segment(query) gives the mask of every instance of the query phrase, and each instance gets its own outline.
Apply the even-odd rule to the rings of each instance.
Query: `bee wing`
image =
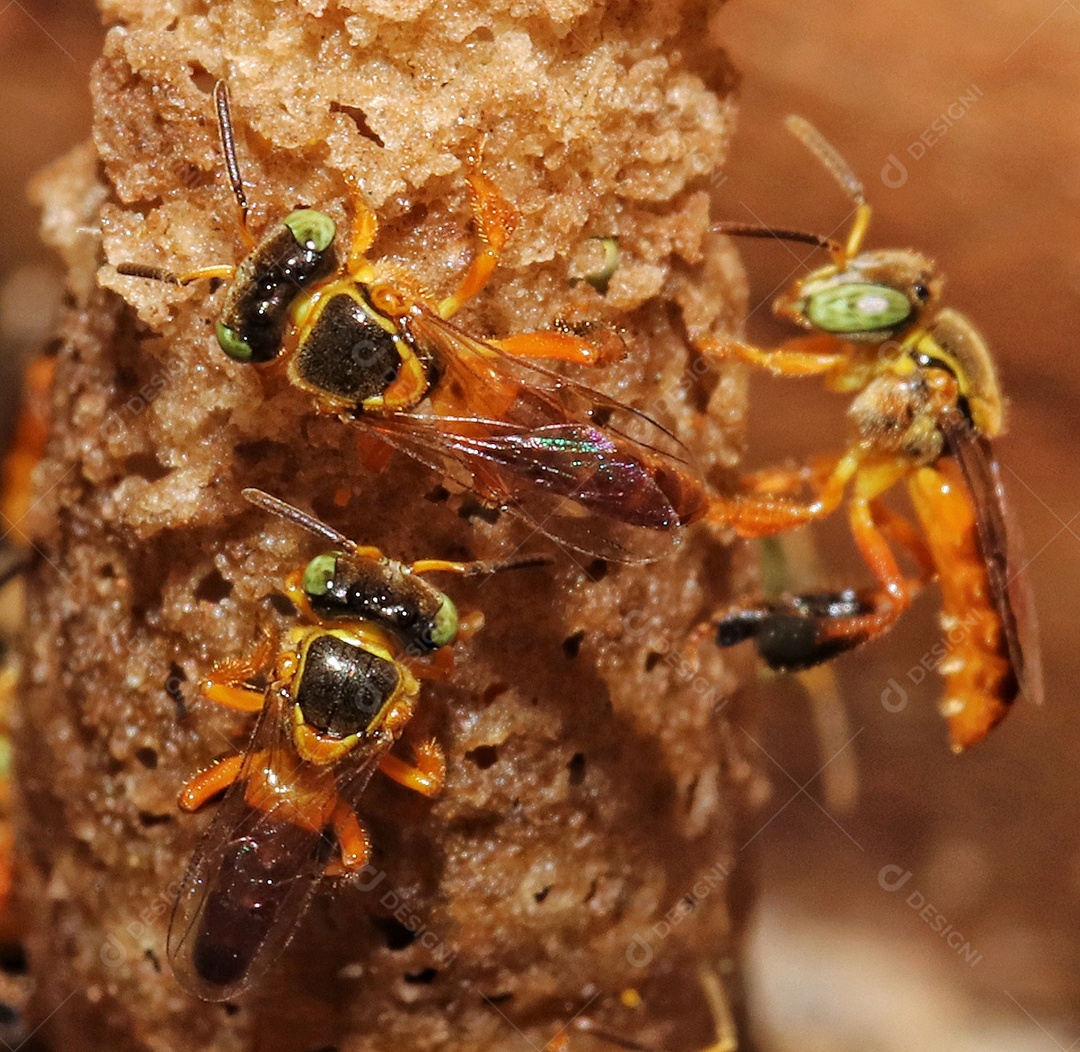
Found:
[[[945,414],[941,422],[947,450],[955,459],[973,500],[980,544],[987,571],[992,601],[1003,626],[1011,663],[1021,690],[1030,701],[1041,704],[1043,696],[1041,657],[1038,641],[1038,628],[1030,585],[1025,575],[1015,522],[1011,521],[999,469],[989,442],[975,433],[959,409]]]
[[[680,443],[652,419],[580,384],[519,359],[465,333],[430,312],[417,309],[402,324],[415,343],[432,351],[444,368],[444,375],[429,399],[430,413],[397,413],[359,418],[361,423],[391,443],[451,477],[490,502],[514,511],[553,539],[592,556],[628,562],[659,559],[681,525],[691,520],[702,503],[702,493]]]
[[[564,413],[575,418],[603,415],[604,428],[633,442],[642,454],[668,457],[684,470],[692,470],[689,451],[673,434],[645,413],[523,357],[505,352],[495,345],[474,337],[422,306],[417,306],[403,321],[404,330],[421,344],[433,348],[451,383],[455,380],[466,393],[465,400],[478,416],[500,420],[503,403],[500,399],[506,388],[522,388],[555,398]],[[638,431],[640,438],[630,438],[627,432]],[[435,396],[439,398],[445,386],[441,385]]]
[[[297,792],[336,794],[345,791],[354,800],[368,782],[389,742],[358,749],[342,763],[347,769],[334,771],[301,760],[289,740],[287,719],[290,700],[271,685],[266,706],[261,713],[236,782],[230,788],[198,844],[180,887],[168,929],[168,958],[178,978],[187,989],[206,1001],[233,999],[264,973],[288,944],[319,883],[334,848],[334,839],[326,830],[309,828],[290,819],[290,802]]]

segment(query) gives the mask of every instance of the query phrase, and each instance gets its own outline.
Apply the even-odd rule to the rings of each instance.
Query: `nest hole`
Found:
[[[153,453],[142,452],[129,455],[124,461],[124,470],[126,474],[142,478],[149,482],[159,481],[170,473],[170,469],[161,463]]]
[[[584,781],[586,769],[586,759],[583,753],[578,752],[573,755],[567,765],[569,776],[569,784],[573,787],[580,786]]]
[[[150,812],[139,810],[138,815],[139,824],[146,828],[152,828],[170,823],[174,820],[171,814],[155,814]]]
[[[198,90],[208,95],[212,94],[218,78],[213,75],[203,66],[199,63],[193,61],[189,66],[192,82]]]
[[[331,113],[340,113],[350,118],[356,126],[360,134],[365,138],[374,143],[380,148],[385,148],[385,143],[377,133],[372,128],[365,112],[359,108],[333,102],[330,106]]]
[[[375,925],[383,936],[386,948],[394,953],[405,949],[412,945],[416,938],[416,932],[392,917],[373,918]]]
[[[480,770],[486,770],[493,766],[499,759],[497,747],[489,745],[484,745],[476,748],[465,753],[465,758],[471,762]]]
[[[229,597],[234,589],[232,583],[225,579],[219,571],[215,568],[204,576],[194,591],[194,596],[196,600],[212,603],[219,603]]]

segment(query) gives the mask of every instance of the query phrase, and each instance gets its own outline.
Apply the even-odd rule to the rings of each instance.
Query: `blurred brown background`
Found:
[[[1070,1047],[1080,1036],[1080,856],[1077,844],[1080,718],[1070,685],[1080,679],[1080,649],[1074,635],[1080,616],[1080,496],[1077,484],[1079,370],[1074,353],[1080,306],[1080,5],[1054,0],[994,0],[983,4],[882,0],[734,0],[714,18],[714,30],[744,74],[737,152],[716,197],[715,215],[831,233],[845,228],[850,206],[825,171],[782,127],[784,114],[801,112],[828,136],[861,176],[876,210],[869,246],[914,247],[934,257],[948,280],[945,300],[974,319],[994,350],[1010,401],[1009,432],[997,448],[1026,544],[1042,629],[1047,690],[1041,711],[1022,703],[982,746],[961,757],[950,756],[936,706],[941,684],[918,666],[937,641],[935,593],[925,594],[889,639],[836,663],[851,729],[821,756],[800,691],[792,681],[768,685],[763,715],[776,790],[750,849],[759,855],[763,896],[754,955],[754,995],[777,1049],[1046,1050]],[[812,381],[774,381],[755,375],[751,382],[750,461],[762,463],[841,442],[843,402]],[[768,299],[807,253],[755,241],[743,251],[759,308],[748,323],[751,336],[766,342],[783,334],[768,324]],[[854,757],[861,784],[860,803],[852,813],[824,812],[798,790],[850,735],[858,735],[828,769]],[[815,534],[835,584],[867,579],[842,528]],[[908,705],[888,712],[880,700],[892,679],[907,688]],[[821,804],[824,780],[818,776],[805,790]]]
[[[89,68],[100,50],[102,30],[91,0],[0,0],[0,140],[3,144],[3,164],[0,168],[0,191],[4,205],[4,236],[0,240],[0,422],[0,433],[7,435],[23,359],[39,350],[57,307],[62,290],[58,261],[44,250],[37,232],[40,216],[28,200],[26,185],[31,176],[89,134],[90,107],[88,86]]]
[[[757,866],[762,896],[752,945],[753,995],[761,1045],[769,1049],[1051,1051],[1080,1039],[1080,764],[1080,712],[1067,685],[1080,675],[1080,645],[1072,637],[1080,616],[1080,498],[1071,469],[1080,446],[1080,381],[1072,350],[1080,305],[1080,7],[1067,0],[994,0],[980,5],[912,0],[733,0],[714,17],[713,34],[744,72],[741,130],[732,163],[716,194],[716,216],[831,232],[843,226],[850,207],[826,173],[782,128],[783,114],[798,111],[819,126],[863,177],[876,212],[869,245],[918,248],[936,258],[948,279],[947,301],[974,319],[994,349],[1011,402],[1010,432],[998,447],[1027,546],[1043,631],[1048,700],[1041,711],[1022,704],[986,743],[959,759],[948,752],[934,674],[917,684],[919,662],[937,642],[935,594],[925,595],[889,639],[837,663],[850,729],[831,746],[820,745],[797,682],[775,681],[763,686],[762,764],[774,775],[775,792],[746,833],[746,865]],[[86,81],[102,32],[87,2],[16,0],[0,8],[0,124],[6,149],[0,183],[6,207],[0,259],[0,380],[42,338],[58,288],[23,189],[29,175],[87,134],[89,115]],[[781,382],[752,377],[750,461],[762,464],[841,442],[843,401],[822,393],[815,381]],[[744,253],[755,292],[749,333],[764,342],[782,334],[768,323],[768,299],[807,253],[749,242]],[[814,534],[833,584],[865,579],[842,528]],[[846,813],[827,799],[821,766],[854,735],[826,775],[853,761],[860,781],[859,803]],[[888,712],[880,700],[892,680],[906,686],[908,705]]]

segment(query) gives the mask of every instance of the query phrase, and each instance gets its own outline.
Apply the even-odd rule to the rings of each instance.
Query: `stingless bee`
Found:
[[[323,877],[356,874],[367,863],[372,845],[354,807],[376,770],[424,796],[437,795],[445,779],[446,759],[435,740],[413,746],[411,761],[391,752],[413,717],[423,679],[445,679],[450,670],[448,647],[480,628],[482,616],[460,617],[454,602],[421,575],[436,572],[470,574],[537,565],[547,560],[529,557],[502,564],[425,561],[408,565],[386,558],[378,549],[359,546],[307,514],[256,489],[244,492],[250,502],[333,542],[337,550],[321,554],[290,579],[287,592],[314,623],[295,625],[279,640],[267,629],[253,655],[222,661],[200,687],[209,700],[259,717],[248,747],[189,779],[180,792],[179,807],[192,813],[226,792],[197,848],[181,884],[168,931],[168,957],[181,983],[198,996],[215,1002],[235,997],[263,975],[287,944]],[[265,674],[265,687],[252,682]]]
[[[736,341],[706,342],[705,352],[736,359],[781,376],[823,376],[830,389],[854,396],[848,411],[851,438],[846,452],[808,468],[764,470],[746,478],[740,494],[712,500],[708,517],[744,537],[763,537],[826,517],[845,502],[854,541],[876,580],[875,588],[789,596],[747,603],[716,620],[717,643],[725,647],[753,637],[764,660],[775,670],[806,668],[884,634],[923,586],[936,578],[942,590],[941,622],[950,650],[937,667],[946,680],[941,710],[947,719],[955,752],[981,741],[1022,691],[1035,701],[1041,700],[1041,679],[1033,611],[1006,524],[1005,496],[990,442],[1003,431],[1003,402],[991,355],[982,337],[961,313],[937,306],[942,283],[931,260],[915,251],[862,248],[872,213],[861,184],[834,148],[805,119],[790,117],[787,127],[816,155],[856,206],[853,222],[845,243],[799,231],[721,223],[720,233],[803,242],[829,251],[833,261],[798,279],[774,301],[774,313],[810,333],[767,349]],[[921,531],[882,500],[898,483],[905,485]],[[917,569],[913,577],[904,574],[893,548],[907,552]]]
[[[449,319],[486,287],[518,215],[472,156],[466,171],[481,246],[456,291],[439,301],[399,265],[367,259],[378,230],[375,214],[357,197],[345,264],[338,263],[338,227],[327,213],[302,207],[271,227],[238,265],[214,265],[179,275],[154,267],[123,262],[118,273],[180,284],[218,277],[230,281],[217,326],[217,342],[232,360],[285,374],[289,383],[309,394],[316,412],[335,415],[444,474],[494,507],[511,510],[554,539],[591,555],[631,562],[659,558],[680,529],[703,511],[703,493],[680,443],[648,417],[528,359],[544,359],[591,364],[611,358],[609,348],[567,331],[529,332],[502,339],[480,339]],[[213,91],[227,174],[247,233],[248,205],[237,160],[227,86],[221,80]]]

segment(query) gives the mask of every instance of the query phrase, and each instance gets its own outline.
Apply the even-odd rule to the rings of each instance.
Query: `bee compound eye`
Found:
[[[223,351],[233,360],[244,363],[251,363],[254,359],[254,351],[250,344],[237,331],[219,321],[215,329],[218,342]]]
[[[817,328],[830,333],[857,333],[887,330],[906,320],[910,316],[912,308],[908,297],[899,290],[886,285],[852,282],[823,289],[812,296],[807,305],[807,317]]]
[[[298,244],[315,252],[324,252],[333,241],[336,234],[336,226],[332,218],[324,213],[313,209],[301,209],[293,212],[284,220],[284,224],[290,231]]]
[[[328,594],[336,573],[337,559],[335,555],[327,553],[314,557],[306,567],[303,578],[303,587],[305,594],[310,597],[319,598]]]
[[[453,641],[457,634],[459,623],[459,616],[456,606],[449,597],[444,596],[435,616],[431,633],[431,642],[436,649],[447,645]]]

